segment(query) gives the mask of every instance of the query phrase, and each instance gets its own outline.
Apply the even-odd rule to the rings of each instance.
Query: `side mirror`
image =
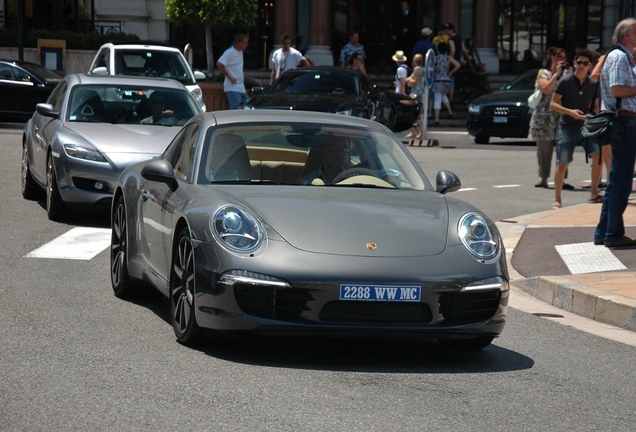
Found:
[[[173,191],[177,189],[178,185],[177,181],[173,173],[173,169],[170,163],[164,159],[153,159],[142,169],[141,173],[142,177],[150,181],[164,183]]]
[[[59,118],[59,112],[54,111],[54,109],[53,105],[46,103],[38,103],[36,106],[36,110],[40,115],[56,119]]]
[[[456,191],[461,188],[461,182],[457,175],[449,171],[442,170],[437,173],[436,179],[436,192],[443,194]]]
[[[104,66],[94,68],[91,72],[92,74],[101,75],[108,75],[108,69]]]
[[[199,71],[194,71],[194,76],[195,80],[204,80],[206,79],[206,75],[203,72]]]

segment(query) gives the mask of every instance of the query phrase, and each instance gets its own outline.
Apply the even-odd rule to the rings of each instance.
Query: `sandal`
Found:
[[[588,202],[593,203],[602,203],[604,198],[604,196],[602,195],[598,195],[594,198],[590,198],[589,197]]]
[[[561,202],[560,204],[558,201],[555,201],[552,206],[552,210],[558,210],[562,208]]]

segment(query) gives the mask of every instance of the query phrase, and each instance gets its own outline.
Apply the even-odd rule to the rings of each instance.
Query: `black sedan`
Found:
[[[216,335],[246,333],[288,335],[357,336],[406,336],[437,339],[453,347],[477,349],[487,346],[505,326],[509,286],[504,247],[494,222],[475,207],[445,194],[461,188],[459,178],[447,171],[439,171],[434,187],[395,135],[376,122],[333,114],[258,110],[250,112],[222,111],[198,115],[187,123],[160,157],[130,166],[121,174],[113,198],[110,268],[112,286],[118,298],[134,294],[137,282],[146,282],[169,298],[171,320],[178,341],[187,344],[197,342],[205,329]]]
[[[528,138],[529,124],[533,111],[527,104],[528,97],[533,93],[538,72],[538,68],[527,71],[505,86],[499,91],[476,98],[470,103],[467,128],[470,135],[475,137],[475,144],[488,144],[490,137],[497,137]]]
[[[32,116],[38,103],[45,102],[53,90],[64,77],[56,72],[34,63],[12,60],[0,60],[0,119],[12,121],[26,121]]]
[[[410,128],[417,120],[421,111],[421,104],[416,100],[404,95],[397,94],[392,91],[385,91],[370,83],[367,77],[355,70],[326,66],[302,68],[287,71],[278,78],[267,91],[260,87],[251,88],[256,95],[242,106],[246,109],[277,109],[314,111],[335,113],[376,120],[395,132],[399,132]]]

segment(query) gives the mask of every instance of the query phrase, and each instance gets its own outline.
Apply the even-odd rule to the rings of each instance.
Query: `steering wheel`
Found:
[[[335,184],[352,176],[356,174],[361,175],[367,175],[377,177],[376,173],[366,168],[357,167],[353,167],[345,170],[340,173],[334,177],[331,183]]]

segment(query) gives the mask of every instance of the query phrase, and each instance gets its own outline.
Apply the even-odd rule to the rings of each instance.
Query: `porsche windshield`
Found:
[[[425,177],[404,150],[402,145],[393,134],[344,125],[324,125],[305,123],[266,123],[228,126],[209,129],[203,142],[198,182],[207,184],[265,183],[312,186],[346,186],[376,188],[422,190],[428,186]]]

